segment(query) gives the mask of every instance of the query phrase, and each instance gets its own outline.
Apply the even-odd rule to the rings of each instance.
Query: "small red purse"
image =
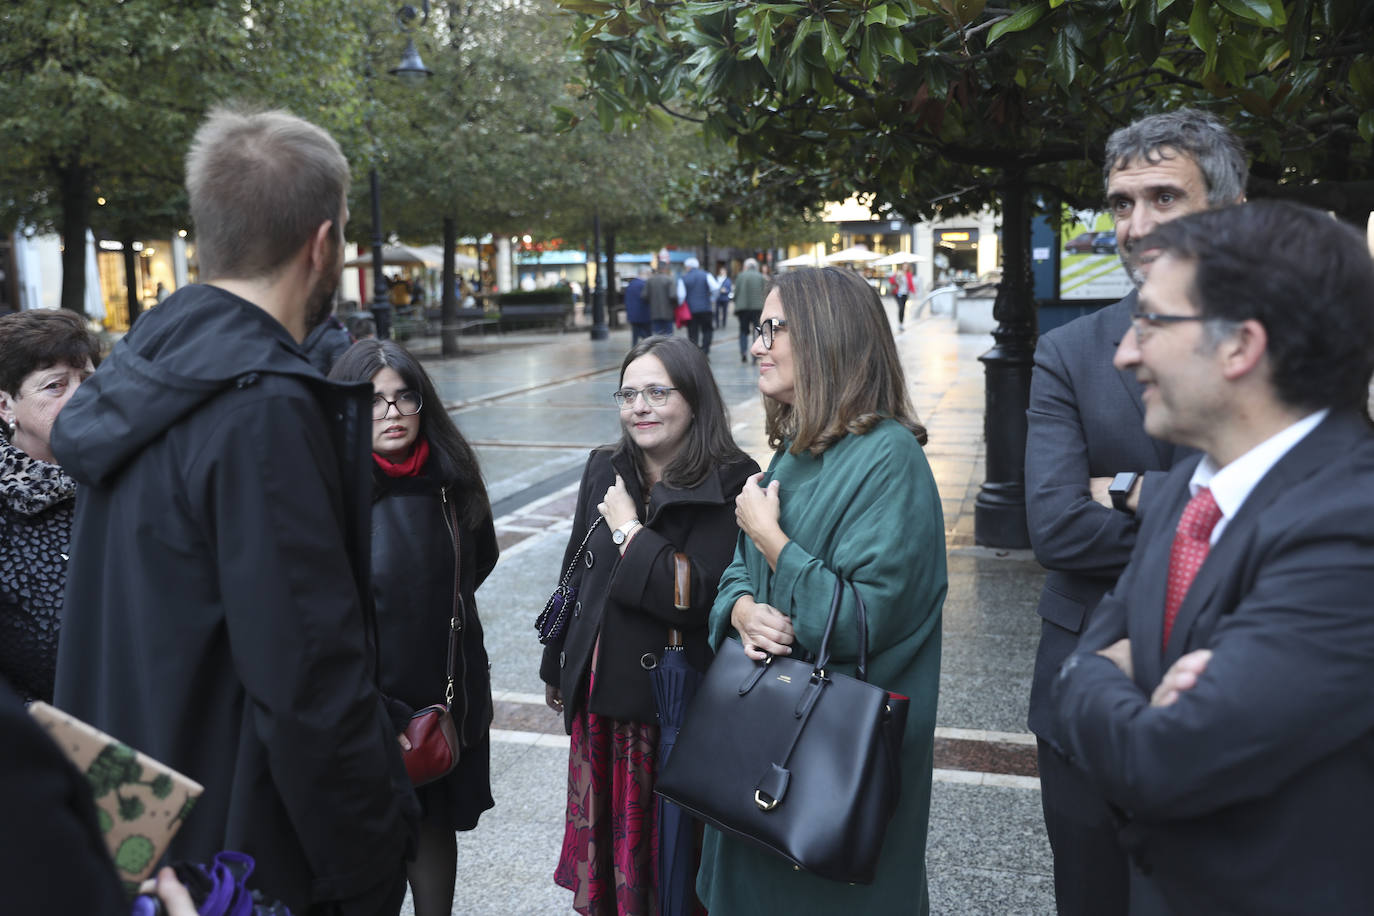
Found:
[[[443,704],[436,704],[424,708],[413,714],[404,732],[412,748],[404,753],[404,760],[409,777],[413,786],[421,786],[443,777],[453,770],[460,758],[460,747],[455,725],[448,707]]]

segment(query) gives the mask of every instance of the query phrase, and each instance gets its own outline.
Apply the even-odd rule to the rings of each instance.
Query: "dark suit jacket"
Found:
[[[1136,540],[1137,518],[1093,501],[1087,479],[1131,470],[1145,474],[1139,504],[1146,507],[1163,475],[1181,454],[1191,453],[1145,435],[1139,382],[1111,366],[1113,354],[1129,326],[1136,296],[1133,292],[1119,302],[1043,335],[1037,345],[1029,406],[1026,460],[1026,500],[1030,538],[1038,560],[1048,571],[1038,610],[1043,621],[1030,700],[1029,728],[1047,738],[1053,717],[1049,686],[1061,663],[1073,650],[1098,601],[1110,589],[1125,566]]]
[[[1374,913],[1374,725],[1374,434],[1364,417],[1332,414],[1279,461],[1257,485],[1215,544],[1179,610],[1167,652],[1160,653],[1164,599],[1173,531],[1189,497],[1187,483],[1198,459],[1186,461],[1169,476],[1142,527],[1137,547],[1117,587],[1105,598],[1055,686],[1060,744],[1126,817],[1122,842],[1175,914]],[[1198,684],[1169,707],[1149,707],[1150,694],[1174,660],[1201,647],[1215,653]],[[1131,638],[1134,681],[1094,652],[1123,636]]]

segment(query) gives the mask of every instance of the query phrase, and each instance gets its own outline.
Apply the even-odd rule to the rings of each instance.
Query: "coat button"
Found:
[[[566,654],[564,651],[560,651],[559,662],[560,668],[565,667],[566,663]]]
[[[574,606],[574,610],[573,614],[574,618],[580,617],[580,612],[582,604],[580,601],[577,601]]]
[[[591,550],[587,550],[584,555],[584,560],[586,568],[591,569],[594,564],[594,555]]]
[[[652,670],[657,667],[658,661],[656,656],[650,652],[642,654],[640,661],[641,667],[647,670]]]

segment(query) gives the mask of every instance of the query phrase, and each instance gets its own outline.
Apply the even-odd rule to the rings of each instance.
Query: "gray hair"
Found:
[[[1113,132],[1106,143],[1103,176],[1105,187],[1113,170],[1135,160],[1155,164],[1169,157],[1161,151],[1171,149],[1192,159],[1199,167],[1207,188],[1209,205],[1213,207],[1238,202],[1244,195],[1248,179],[1248,169],[1244,148],[1236,136],[1214,115],[1197,109],[1181,108],[1176,110],[1146,117]]]
[[[758,269],[758,262],[755,258],[749,257],[744,260],[742,268],[744,270]]]
[[[688,257],[684,262],[684,268],[688,270],[696,269],[701,265],[698,259],[694,257]]]
[[[296,255],[324,221],[333,221],[336,241],[343,243],[342,213],[349,186],[349,166],[337,142],[324,130],[283,110],[256,111],[222,107],[212,110],[195,135],[186,160],[186,178],[201,278],[211,280],[220,277],[247,279],[271,276]]]

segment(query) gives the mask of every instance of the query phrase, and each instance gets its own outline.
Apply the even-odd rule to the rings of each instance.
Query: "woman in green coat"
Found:
[[[765,303],[752,352],[758,359],[770,444],[777,450],[767,472],[750,478],[735,503],[742,534],[733,562],[723,576],[710,619],[710,639],[715,649],[729,636],[740,639],[751,658],[813,652],[819,647],[837,577],[857,588],[867,608],[869,681],[912,700],[902,751],[901,800],[886,833],[875,882],[868,886],[838,883],[799,871],[782,859],[707,827],[697,889],[711,916],[773,912],[790,914],[883,913],[925,914],[929,911],[925,863],[940,655],[940,620],[947,586],[943,518],[934,480],[922,449],[926,437],[907,396],[904,376],[881,302],[865,280],[852,272],[828,268],[793,271],[779,276]],[[852,676],[857,652],[854,597],[846,588],[832,642],[834,667]]]

